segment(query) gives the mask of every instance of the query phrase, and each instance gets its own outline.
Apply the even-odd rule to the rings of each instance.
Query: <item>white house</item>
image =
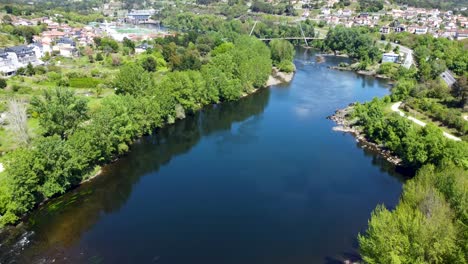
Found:
[[[397,63],[400,57],[400,55],[395,53],[384,53],[382,56],[382,63],[388,62]]]

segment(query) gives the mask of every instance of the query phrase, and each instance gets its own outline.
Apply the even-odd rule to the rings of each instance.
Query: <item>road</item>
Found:
[[[396,102],[391,106],[391,110],[395,112],[398,112],[400,116],[405,117],[405,115],[408,119],[420,126],[426,126],[426,123],[422,121],[410,116],[406,116],[407,115],[398,108],[401,106],[402,102]],[[446,132],[443,132],[443,135],[448,138],[457,141],[461,141],[461,139]]]
[[[414,64],[413,54],[413,50],[405,46],[391,42],[385,41],[378,41],[381,43],[385,45],[387,45],[387,43],[390,43],[392,46],[394,48],[398,46],[400,51],[401,52],[406,54],[405,61],[401,65],[408,69]]]

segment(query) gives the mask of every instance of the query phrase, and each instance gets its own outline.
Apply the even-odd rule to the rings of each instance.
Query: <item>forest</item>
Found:
[[[398,38],[404,44],[414,49],[418,68],[405,69],[401,66],[396,68],[393,77],[396,82],[390,95],[380,99],[376,98],[370,102],[355,105],[350,118],[365,135],[368,141],[374,142],[398,156],[402,160],[401,165],[416,171],[416,176],[405,183],[403,193],[396,208],[391,211],[382,205],[378,206],[372,214],[367,230],[358,236],[361,255],[366,263],[467,263],[468,255],[468,219],[467,215],[468,193],[468,144],[466,140],[466,122],[461,120],[462,109],[466,107],[468,90],[466,79],[468,73],[466,51],[462,43],[441,39],[436,39],[431,36],[402,36]],[[391,103],[403,100],[405,111],[420,111],[439,121],[442,125],[453,129],[465,140],[455,141],[444,137],[440,128],[431,123],[424,127],[417,126],[410,121],[389,110]],[[458,76],[458,81],[450,89],[440,78],[440,74],[448,68]],[[349,50],[348,46],[336,46],[333,41],[330,49]],[[382,63],[383,71],[389,71],[394,68]]]

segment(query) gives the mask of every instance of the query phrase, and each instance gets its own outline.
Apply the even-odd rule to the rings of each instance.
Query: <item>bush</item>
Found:
[[[17,92],[21,94],[30,94],[32,92],[32,88],[28,86],[20,86],[19,90]]]
[[[80,78],[87,77],[86,74],[85,74],[81,72],[70,72],[65,75],[70,79],[76,78]]]
[[[5,79],[1,78],[0,79],[0,89],[6,88],[7,86],[7,81]]]
[[[101,52],[96,54],[96,59],[94,60],[99,61],[103,61],[104,59],[104,58]]]
[[[425,113],[432,118],[442,123],[448,127],[456,129],[461,135],[466,135],[468,132],[468,123],[462,118],[462,114],[461,110],[448,108],[440,103],[426,99],[421,99],[411,98],[405,102],[412,108]]]
[[[100,77],[101,74],[99,70],[95,68],[96,69],[92,69],[91,72],[90,71],[92,77]]]
[[[22,87],[22,86],[17,84],[13,84],[12,86],[12,90],[15,92],[18,92]]]
[[[70,78],[69,82],[69,86],[75,88],[95,88],[100,82],[99,80],[94,78],[88,77],[79,77],[75,78]]]
[[[66,77],[62,77],[64,78],[60,78],[57,82],[57,86],[62,87],[67,87],[71,84],[69,84],[69,79]]]
[[[42,74],[40,75],[47,73],[47,69],[43,66],[37,66],[35,69],[35,70],[37,74]]]
[[[278,68],[280,71],[288,73],[296,71],[295,70],[295,66],[292,62],[284,60],[278,64]]]

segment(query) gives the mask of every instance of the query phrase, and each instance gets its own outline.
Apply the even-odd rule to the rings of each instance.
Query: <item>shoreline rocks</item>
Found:
[[[348,119],[349,115],[351,112],[355,103],[352,103],[345,108],[336,110],[334,114],[326,118],[333,121],[338,125],[332,128],[335,131],[343,132],[352,134],[363,149],[369,149],[378,153],[389,162],[396,166],[401,166],[402,161],[399,157],[395,156],[392,152],[386,149],[381,145],[368,141],[362,131],[358,129],[355,125],[355,121]]]
[[[272,74],[270,75],[268,80],[266,84],[266,87],[279,84],[291,82],[294,76],[294,72],[288,73],[283,72],[279,71],[280,70],[275,67],[273,67],[272,72]]]

